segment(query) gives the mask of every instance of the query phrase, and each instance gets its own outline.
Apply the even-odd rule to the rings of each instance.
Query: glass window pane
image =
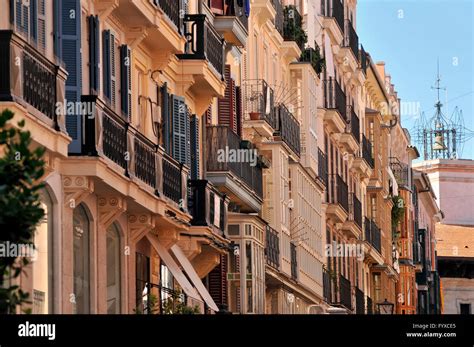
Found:
[[[75,304],[73,313],[85,314],[90,312],[89,296],[90,292],[90,282],[89,259],[90,255],[89,242],[89,220],[83,206],[79,205],[74,211],[73,216],[73,242],[74,254],[73,258],[74,278],[74,300]]]
[[[114,223],[107,231],[107,302],[107,314],[115,314],[120,313],[120,308],[121,304],[120,297],[121,292],[120,279],[120,235],[117,227]]]

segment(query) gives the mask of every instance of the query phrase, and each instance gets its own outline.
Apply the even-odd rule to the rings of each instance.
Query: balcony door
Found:
[[[108,229],[106,238],[107,238],[106,244],[107,252],[107,314],[116,314],[121,313],[121,284],[120,271],[121,267],[120,256],[120,234],[116,224],[112,224]]]
[[[86,314],[90,313],[90,265],[89,261],[90,257],[90,221],[85,208],[80,204],[73,212],[73,263],[74,285],[74,313],[81,314]]]

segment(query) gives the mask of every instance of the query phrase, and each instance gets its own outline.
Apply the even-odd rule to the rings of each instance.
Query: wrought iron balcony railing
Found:
[[[276,110],[278,123],[277,133],[286,144],[290,147],[293,152],[299,156],[301,152],[300,143],[300,125],[297,119],[293,115],[286,107],[284,104],[278,105]]]
[[[340,304],[346,307],[347,309],[352,310],[352,299],[351,286],[351,282],[343,276],[341,274],[339,277],[339,284]]]
[[[283,36],[284,36],[284,23],[285,19],[284,14],[284,8],[281,2],[281,0],[271,0],[273,6],[276,12],[275,19],[275,27],[279,33]]]
[[[295,243],[291,242],[290,244],[290,248],[291,268],[291,276],[295,281],[298,277],[297,251],[297,247]]]
[[[372,143],[364,136],[366,135],[362,135],[362,157],[373,170],[375,164],[374,159],[372,155]]]
[[[20,36],[16,34],[11,30],[0,30],[0,101],[9,101],[22,100],[38,111],[38,117],[49,126],[56,129],[65,129],[65,119],[56,113],[56,106],[57,102],[64,103],[64,95],[61,95],[58,87],[62,84],[64,87],[66,74],[61,79],[58,66],[48,60],[44,55],[40,53]]]
[[[348,188],[347,184],[343,181],[342,177],[337,174],[331,174],[328,191],[329,204],[338,204],[347,212],[349,212],[349,199]]]
[[[307,41],[307,36],[303,28],[303,22],[302,17],[298,10],[297,10],[296,6],[291,5],[284,8],[284,18],[283,33],[283,37],[285,41],[295,41],[299,48],[303,50],[305,45]]]
[[[359,60],[359,41],[358,36],[353,26],[353,23],[348,19],[346,19],[345,24],[344,46],[350,48],[353,53],[356,60]]]
[[[355,193],[350,193],[349,204],[350,204],[349,209],[350,210],[349,217],[350,220],[353,221],[362,229],[362,208],[360,200],[356,197]]]
[[[316,48],[308,47],[303,50],[299,61],[302,62],[306,62],[311,63],[312,66],[317,75],[320,76],[323,70],[324,66],[324,59],[321,54],[319,46],[316,43]]]
[[[107,158],[118,165],[124,175],[135,177],[153,189],[156,194],[162,194],[178,204],[185,200],[187,170],[180,164],[166,154],[161,152],[156,144],[130,125],[124,117],[120,116],[106,105],[101,110],[95,102],[97,96],[82,96],[81,102],[90,102],[94,104],[93,109],[94,115],[85,115],[83,128],[84,140],[81,147],[80,155],[95,156],[102,156]],[[99,123],[95,117],[100,117]]]
[[[265,120],[273,129],[277,129],[277,118],[275,110],[274,95],[274,90],[268,85],[266,81],[262,79],[256,80],[248,80],[244,81],[243,86],[245,101],[243,105],[244,107],[245,118],[252,120]]]
[[[394,157],[390,157],[389,160],[391,169],[394,175],[399,186],[404,187],[409,187],[410,185],[410,177],[411,171],[408,165],[400,161],[398,158]]]
[[[346,114],[347,118],[346,120],[348,124],[347,128],[348,130],[353,136],[357,142],[358,144],[360,141],[360,123],[359,118],[355,112],[354,107],[350,105],[347,108],[347,112]]]
[[[356,309],[356,314],[364,314],[366,313],[365,304],[365,296],[362,290],[360,290],[357,286],[355,289]]]
[[[266,263],[271,266],[278,269],[280,266],[280,248],[278,232],[269,226],[267,224],[266,229],[266,240],[265,247]]]
[[[372,219],[365,218],[365,241],[369,243],[372,246],[381,254],[381,233],[380,229],[375,222],[376,221],[370,220]]]
[[[191,180],[187,182],[190,189],[190,195],[188,199],[188,209],[193,218],[191,222],[192,226],[209,226],[215,231],[219,231],[218,235],[222,236],[226,234],[227,205],[225,197],[206,180]]]
[[[192,15],[185,15],[183,20],[184,24],[184,34],[186,38],[185,53],[177,56],[181,59],[194,59],[207,60],[216,71],[223,77],[225,60],[224,58],[225,40],[217,32],[211,23],[206,19],[206,15],[202,14],[194,14]]]
[[[222,6],[225,10],[222,16],[232,16],[236,17],[240,22],[244,28],[248,30],[248,18],[245,6],[245,2],[241,0],[222,0]],[[213,13],[217,16],[221,16],[220,14]],[[172,0],[175,1],[177,0]]]
[[[153,3],[157,6],[159,6],[170,20],[174,23],[177,28],[180,33],[182,30],[181,11],[184,10],[180,7],[182,6],[182,1],[170,0],[153,0]]]
[[[323,16],[336,18],[335,19],[340,29],[341,33],[344,33],[344,7],[343,3],[339,0],[322,0],[321,3],[321,12]]]
[[[327,188],[328,184],[328,180],[327,161],[327,156],[323,153],[321,149],[318,148],[318,177],[317,177]]]
[[[220,160],[219,150],[240,150],[241,142],[240,138],[227,126],[206,126],[206,151],[207,157],[206,163],[208,172],[230,172],[238,178],[252,191],[261,199],[263,195],[262,167],[259,165],[252,166],[251,162],[247,160],[236,161],[226,160]]]
[[[346,96],[339,84],[334,78],[328,78],[324,83],[324,100],[326,109],[336,109],[339,113],[343,119],[346,119],[346,111],[347,106],[346,101]]]

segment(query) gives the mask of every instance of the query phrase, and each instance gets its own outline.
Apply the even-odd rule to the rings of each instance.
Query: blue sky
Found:
[[[447,92],[441,91],[441,100],[445,105],[443,109],[445,116],[451,116],[456,105],[463,111],[465,126],[474,131],[474,0],[358,0],[357,17],[357,30],[360,42],[371,55],[374,61],[385,61],[387,70],[403,102],[410,102],[413,107],[404,109],[409,112],[402,113],[402,125],[411,131],[416,117],[411,111],[419,104],[426,117],[434,116],[434,104],[437,98],[436,91],[430,88],[435,85],[438,57],[440,62],[441,86],[447,87]],[[474,138],[464,145],[462,158],[474,159]]]

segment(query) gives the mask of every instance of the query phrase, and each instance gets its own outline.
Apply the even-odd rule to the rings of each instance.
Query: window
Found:
[[[120,270],[121,266],[120,255],[120,236],[118,228],[115,223],[107,229],[107,239],[106,243],[107,253],[107,314],[118,314],[121,310],[121,287]]]
[[[372,153],[371,151],[372,158],[375,158],[375,152],[374,147],[375,149],[374,143],[375,145],[374,138],[375,137],[374,130],[374,122],[371,120],[369,123],[369,139],[372,145],[371,148]]]
[[[373,292],[374,296],[373,298],[375,303],[379,303],[381,300],[381,289],[382,291],[381,282],[381,277],[380,273],[373,273],[373,287],[374,291]]]
[[[46,192],[41,194],[41,206],[45,213],[43,220],[37,225],[34,237],[34,242],[37,256],[36,261],[32,262],[33,274],[33,314],[45,314],[52,313],[52,297],[52,277],[53,273],[52,268],[52,219],[52,204],[51,200]]]
[[[471,314],[471,304],[469,303],[460,303],[460,314],[465,315],[467,315]]]
[[[81,314],[85,314],[90,313],[90,271],[89,267],[90,251],[90,235],[89,224],[90,222],[85,209],[83,205],[79,205],[73,212],[73,263],[74,285],[75,302],[74,307],[74,313]]]
[[[370,215],[373,221],[374,220],[375,222],[377,215],[377,200],[376,195],[371,195],[370,198],[370,205],[371,209],[370,213],[371,213]]]
[[[150,281],[150,258],[145,255],[140,253],[136,253],[136,297],[137,307],[140,312],[144,312],[146,308],[148,300],[148,289],[147,287]]]

